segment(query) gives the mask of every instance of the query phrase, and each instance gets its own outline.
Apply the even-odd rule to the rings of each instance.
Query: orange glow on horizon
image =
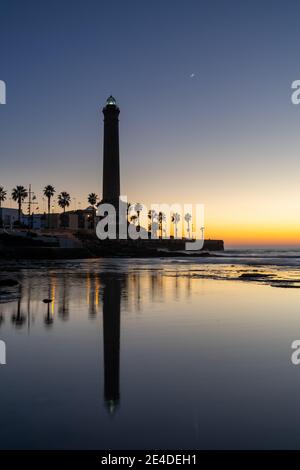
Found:
[[[205,232],[205,238],[219,238],[224,239],[225,245],[253,245],[257,246],[262,245],[266,246],[267,245],[273,246],[278,245],[287,245],[300,246],[300,226],[295,227],[295,225],[283,226],[273,224],[259,225],[250,224],[246,225],[237,223],[231,226],[219,226],[215,224],[207,224],[207,229]]]
[[[300,246],[300,217],[298,221],[300,193],[294,184],[290,191],[286,189],[280,193],[272,193],[269,188],[262,188],[254,194],[236,187],[232,189],[230,194],[226,195],[217,192],[210,198],[204,199],[205,213],[205,239],[223,239],[226,246],[241,246],[245,245],[258,246]],[[196,197],[193,193],[199,191],[192,188],[192,194],[187,187],[173,199],[182,200],[185,192],[189,193],[188,202],[194,204],[201,202],[201,197]],[[127,197],[129,201],[145,203],[149,209],[151,205],[149,196],[144,199],[137,194],[133,194]],[[77,207],[84,209],[89,206],[84,195],[76,195]],[[164,190],[154,201],[166,201],[173,204],[170,194],[166,193],[169,197],[164,197]],[[170,223],[171,235],[174,231],[174,225]],[[55,207],[55,212],[62,212],[61,208]],[[209,193],[208,188],[203,188],[203,193]],[[27,209],[24,203],[23,212]],[[12,203],[12,207],[16,208],[16,204]],[[68,210],[75,210],[72,206]],[[236,191],[237,196],[233,197]]]

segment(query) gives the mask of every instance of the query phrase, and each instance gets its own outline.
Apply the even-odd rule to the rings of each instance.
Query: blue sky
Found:
[[[0,25],[0,78],[7,83],[7,104],[0,107],[0,152],[1,160],[0,183],[10,190],[16,184],[32,185],[38,196],[44,184],[54,184],[58,191],[66,190],[84,204],[88,192],[94,191],[101,195],[102,161],[102,107],[108,95],[114,94],[121,109],[120,128],[122,191],[131,200],[146,202],[204,202],[212,236],[222,235],[221,228],[228,232],[233,225],[244,223],[243,215],[249,214],[249,224],[258,228],[261,221],[268,221],[275,231],[276,208],[282,212],[288,207],[288,219],[283,219],[290,232],[300,201],[299,183],[300,107],[292,106],[290,98],[292,81],[300,78],[299,46],[300,40],[299,18],[300,6],[297,1],[205,1],[197,0],[108,1],[28,1],[1,0]],[[300,233],[297,221],[294,233]]]

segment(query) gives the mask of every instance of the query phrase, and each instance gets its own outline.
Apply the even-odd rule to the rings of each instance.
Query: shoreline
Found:
[[[191,257],[188,261],[187,257],[143,257],[135,258],[123,256],[99,257],[59,259],[25,259],[20,260],[10,259],[0,259],[1,270],[0,275],[0,299],[3,291],[17,289],[21,282],[20,273],[24,270],[39,272],[42,276],[50,269],[63,273],[72,269],[83,274],[91,272],[98,276],[106,272],[114,273],[136,271],[141,272],[147,270],[155,272],[159,275],[170,277],[176,276],[183,279],[198,280],[233,281],[282,288],[291,288],[296,289],[300,288],[300,266],[289,264],[284,265],[272,263],[245,262],[240,259],[228,259],[219,255],[209,257],[205,254],[200,257]]]
[[[185,250],[185,246],[186,240],[182,239],[110,240],[99,240],[94,233],[81,232],[53,233],[24,232],[21,231],[12,233],[0,233],[0,259],[9,260],[36,259],[40,260],[102,258],[112,257],[121,258],[157,258],[200,257],[219,256],[211,252],[220,252],[224,251],[224,242],[221,240],[205,240],[201,250]]]

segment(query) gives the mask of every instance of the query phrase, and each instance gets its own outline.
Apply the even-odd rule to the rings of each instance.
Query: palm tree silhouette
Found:
[[[54,186],[50,185],[46,185],[48,186],[45,186],[43,193],[48,200],[48,229],[50,229],[50,213],[51,203],[51,199],[54,195],[55,194],[55,190]]]
[[[166,216],[163,212],[159,212],[158,216],[159,228],[161,236],[162,239],[163,236],[163,222],[166,221]]]
[[[1,208],[1,203],[5,201],[6,199],[7,193],[4,189],[4,187],[0,186],[0,210]]]
[[[149,210],[148,213],[148,217],[149,221],[148,226],[148,231],[151,232],[152,232],[152,226],[156,219],[158,215],[157,214],[155,210]]]
[[[176,214],[173,214],[172,219],[171,219],[175,226],[175,238],[179,237],[178,236],[178,228],[177,226],[180,220],[180,215],[178,213],[174,213]]]
[[[88,203],[93,206],[95,206],[97,202],[97,201],[99,198],[97,194],[95,193],[90,193],[88,196]]]
[[[187,227],[188,237],[191,238],[190,235],[190,222],[192,218],[191,214],[187,213],[186,213],[184,217],[184,218],[187,223]]]
[[[143,205],[139,203],[136,203],[135,206],[135,210],[137,213],[137,226],[139,230],[140,228],[140,213],[143,209]]]
[[[138,221],[138,216],[137,215],[133,215],[131,216],[130,217],[130,222],[134,224],[135,226],[137,219]]]
[[[65,213],[66,207],[69,207],[70,205],[71,199],[70,194],[64,191],[58,195],[58,204],[63,210],[63,226],[65,229]]]
[[[159,225],[157,221],[155,219],[152,223],[151,228],[151,237],[155,239],[157,238],[157,230],[159,229]]]
[[[28,196],[28,193],[24,186],[19,185],[14,188],[13,189],[11,195],[12,195],[12,199],[18,203],[18,218],[20,224],[22,204],[27,196]]]
[[[92,207],[93,205],[93,227],[95,227],[95,223],[96,207],[97,201],[99,198],[97,194],[95,193],[90,193],[88,196],[88,202]]]
[[[5,202],[7,192],[6,192],[2,186],[0,186],[0,210],[1,208],[1,204],[4,200]],[[2,214],[0,214],[0,227],[2,227]]]

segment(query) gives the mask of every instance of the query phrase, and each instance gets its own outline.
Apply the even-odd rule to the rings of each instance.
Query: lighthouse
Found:
[[[108,203],[113,204],[117,211],[120,194],[120,172],[119,149],[119,115],[120,111],[113,96],[109,96],[103,109],[104,119],[103,159],[103,186],[102,203]]]

